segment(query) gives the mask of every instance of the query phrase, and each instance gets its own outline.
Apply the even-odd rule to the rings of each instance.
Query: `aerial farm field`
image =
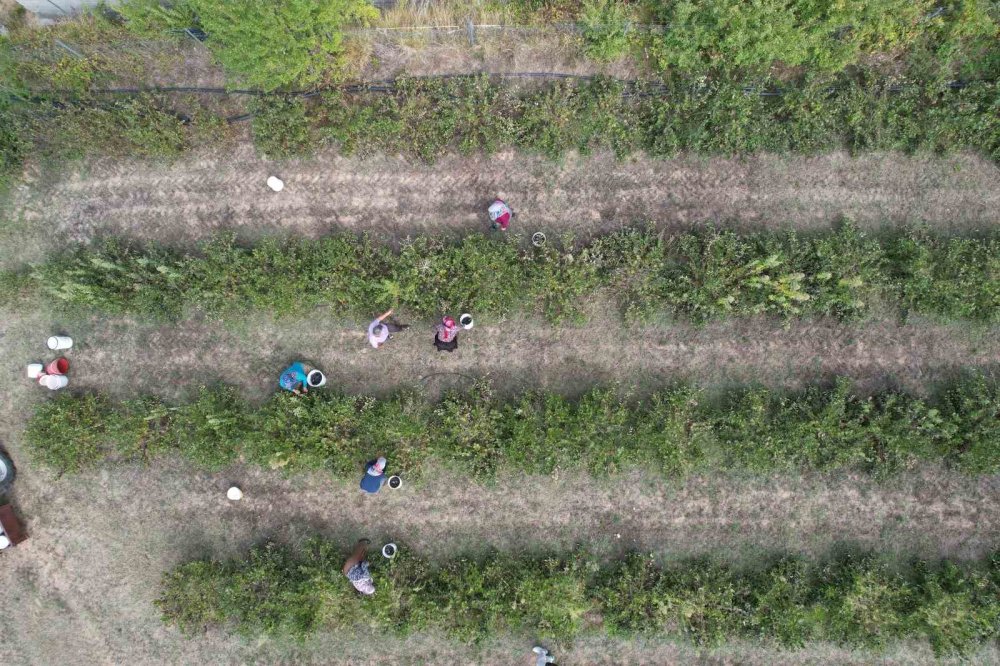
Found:
[[[282,0],[131,0],[47,24],[8,0],[0,2],[0,490],[29,538],[0,550],[0,664],[541,664],[543,646],[559,664],[1000,664],[1000,5],[994,1],[875,0],[843,3],[634,0]],[[340,570],[359,539],[369,539],[371,595]],[[435,349],[436,324],[468,312],[475,319],[451,354]],[[68,359],[67,385],[54,391],[25,376],[28,364]],[[293,361],[323,370],[327,384],[300,394],[281,382]],[[366,495],[357,486],[380,455],[403,485]],[[406,327],[375,348],[368,325],[389,308]],[[500,199],[514,211],[508,230],[492,229],[488,208]],[[72,348],[49,350],[49,336],[71,336]]]

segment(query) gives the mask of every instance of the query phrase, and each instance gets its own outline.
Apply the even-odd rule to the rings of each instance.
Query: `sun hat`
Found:
[[[385,457],[379,457],[374,464],[370,467],[369,474],[373,469],[377,474],[381,474],[384,471],[387,461]]]

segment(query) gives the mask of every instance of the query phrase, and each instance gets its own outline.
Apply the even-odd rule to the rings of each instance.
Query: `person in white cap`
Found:
[[[371,462],[366,466],[366,471],[361,480],[360,486],[361,490],[369,494],[374,494],[378,492],[387,480],[385,470],[387,462],[385,457],[380,457],[376,460]]]
[[[409,325],[399,324],[389,319],[394,311],[391,309],[386,312],[372,321],[368,328],[368,338],[369,342],[373,348],[377,349],[389,339],[392,333],[396,333],[405,329]]]
[[[536,646],[532,648],[532,650],[536,656],[536,666],[543,666],[554,663],[555,657],[548,652],[548,650],[540,646]]]

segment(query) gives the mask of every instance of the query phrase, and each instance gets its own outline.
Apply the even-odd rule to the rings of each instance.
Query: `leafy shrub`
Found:
[[[936,12],[940,4],[935,0],[872,0],[862,3],[818,3],[765,0],[749,3],[732,0],[667,1],[649,0],[648,4],[659,22],[668,26],[664,33],[651,37],[650,46],[660,68],[687,71],[703,71],[711,69],[762,71],[777,63],[792,67],[801,66],[830,71],[838,70],[856,63],[866,55],[930,45],[954,44],[955,33],[968,37],[995,38],[997,29],[984,2],[961,3],[961,9],[946,5],[946,12]]]
[[[251,550],[244,559],[221,562],[193,560],[165,574],[156,603],[165,622],[191,634],[221,627],[245,634],[301,637],[321,629],[354,628],[361,617],[372,632],[404,635],[427,630],[442,631],[459,641],[474,643],[509,634],[563,640],[601,631],[617,636],[652,635],[682,636],[698,644],[716,645],[726,640],[763,639],[791,647],[813,639],[880,649],[891,639],[929,640],[936,654],[962,653],[997,636],[1000,589],[996,574],[997,557],[978,563],[916,562],[893,572],[885,561],[865,553],[845,552],[815,561],[785,555],[743,570],[708,558],[681,560],[664,566],[634,552],[604,565],[580,552],[569,555],[515,556],[491,553],[478,558],[458,557],[433,566],[403,547],[393,561],[371,561],[376,593],[366,599],[355,593],[339,569],[347,553],[316,537],[297,550],[270,542]],[[585,628],[583,617],[601,617],[604,628]]]
[[[296,398],[282,392],[260,407],[247,406],[230,388],[203,390],[195,402],[171,408],[149,398],[115,404],[102,397],[62,398],[40,404],[31,418],[26,440],[44,464],[73,471],[105,459],[134,458],[177,452],[201,467],[215,469],[237,458],[254,464],[293,472],[320,468],[340,477],[351,478],[371,456],[374,443],[398,465],[416,476],[432,459],[455,464],[484,479],[503,468],[548,473],[558,468],[580,468],[599,476],[637,465],[669,475],[683,475],[702,469],[755,471],[852,469],[884,476],[926,460],[943,460],[975,474],[1000,471],[1000,449],[995,444],[1000,401],[996,384],[974,375],[956,383],[931,402],[891,391],[867,397],[853,393],[846,381],[789,395],[751,388],[732,392],[720,403],[702,401],[696,388],[678,387],[661,391],[644,400],[633,401],[599,388],[574,401],[551,393],[527,393],[515,401],[494,400],[490,386],[483,383],[467,394],[449,394],[436,404],[406,393],[382,400],[324,392]]]
[[[251,109],[254,114],[252,121],[252,131],[254,143],[258,150],[269,158],[280,159],[304,155],[308,154],[315,145],[310,136],[310,127],[304,102],[301,98],[287,98],[267,97],[253,103]]]
[[[345,70],[343,28],[353,24],[365,24],[377,18],[378,11],[366,0],[286,0],[280,3],[264,2],[257,0],[186,0],[186,4],[197,14],[201,26],[208,35],[207,43],[223,66],[238,75],[250,85],[272,90],[292,86],[315,86],[341,77]]]
[[[489,239],[473,235],[453,244],[422,237],[406,241],[397,254],[347,234],[316,240],[264,241],[254,247],[238,246],[231,237],[221,237],[203,246],[201,255],[183,255],[163,249],[139,249],[111,239],[97,248],[78,248],[33,268],[33,282],[64,303],[120,313],[132,312],[175,318],[190,304],[218,314],[254,307],[284,314],[329,304],[345,316],[368,317],[374,307],[404,307],[417,316],[438,317],[443,310],[464,309],[502,315],[516,311],[538,311],[554,322],[581,320],[583,303],[599,289],[609,289],[628,320],[670,314],[700,321],[727,316],[761,314],[789,317],[820,314],[849,318],[864,316],[876,302],[948,319],[995,321],[1000,314],[1000,243],[991,238],[941,239],[920,233],[874,240],[848,224],[833,234],[802,237],[795,234],[710,232],[660,238],[653,230],[617,232],[580,247],[570,239],[541,248],[520,249],[515,239]]]
[[[599,61],[610,61],[625,56],[629,47],[629,11],[620,0],[584,0],[581,9],[580,22],[583,29],[584,51],[587,57]]]
[[[44,418],[34,419],[28,427],[26,437],[31,441],[34,454],[39,461],[61,472],[78,472],[105,462],[110,458],[114,458],[119,447],[130,445],[142,431],[141,425],[119,406],[113,405],[105,398],[89,395],[78,398],[66,394],[46,403]]]

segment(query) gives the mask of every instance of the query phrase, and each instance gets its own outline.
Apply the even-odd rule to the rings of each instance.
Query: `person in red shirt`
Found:
[[[453,352],[458,346],[458,342],[457,338],[460,328],[452,317],[444,316],[441,323],[436,325],[435,330],[434,346],[440,351]]]

